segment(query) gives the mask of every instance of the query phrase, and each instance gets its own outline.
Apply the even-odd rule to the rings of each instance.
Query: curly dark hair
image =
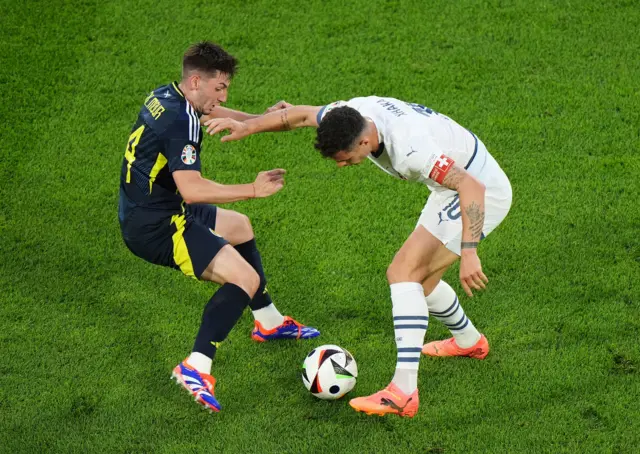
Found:
[[[352,149],[357,139],[365,129],[366,123],[364,118],[356,109],[346,106],[336,108],[328,113],[321,121],[317,130],[316,142],[314,146],[324,157],[328,158],[332,157],[338,152]]]
[[[192,45],[188,48],[183,57],[183,74],[193,70],[198,70],[206,73],[215,76],[218,71],[226,74],[231,78],[235,73],[237,64],[237,60],[218,45],[209,41],[203,41]]]

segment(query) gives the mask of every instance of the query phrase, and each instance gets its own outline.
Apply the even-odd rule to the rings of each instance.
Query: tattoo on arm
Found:
[[[285,109],[283,109],[281,115],[281,122],[284,127],[285,130],[290,130],[292,129],[289,121],[288,118],[287,110]]]
[[[472,240],[479,240],[481,236],[484,223],[484,219],[485,215],[484,211],[481,211],[480,206],[474,201],[469,205],[464,208],[468,218],[470,222],[470,227],[472,235]]]
[[[467,247],[477,247],[477,243],[480,239],[484,225],[485,214],[484,210],[479,204],[473,201],[469,204],[462,207],[469,221],[469,225],[471,234],[471,241],[462,243],[464,249],[464,245],[470,245]],[[454,164],[449,170],[442,181],[442,185],[448,188],[459,192],[461,184],[467,176],[467,172],[463,169]]]
[[[442,185],[446,187],[457,191],[461,182],[465,176],[466,172],[461,169],[455,164],[449,171],[442,182]]]

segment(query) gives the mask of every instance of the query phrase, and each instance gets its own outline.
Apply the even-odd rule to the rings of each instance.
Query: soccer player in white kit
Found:
[[[460,258],[460,281],[465,292],[471,297],[473,290],[484,289],[488,279],[483,273],[477,251],[478,242],[497,227],[506,216],[511,206],[512,192],[508,178],[482,142],[472,133],[451,119],[424,106],[391,98],[370,96],[335,102],[325,106],[295,106],[242,122],[230,119],[214,119],[206,123],[210,135],[225,130],[231,131],[222,141],[238,140],[248,135],[265,131],[281,131],[305,126],[318,128],[315,147],[325,156],[336,161],[339,167],[360,164],[366,157],[385,172],[400,179],[417,181],[427,186],[431,193],[414,230],[396,254],[386,273],[390,287],[397,352],[396,371],[391,383],[381,391],[370,396],[352,399],[349,404],[356,410],[379,415],[389,413],[413,417],[418,409],[417,377],[420,353],[430,356],[466,356],[483,360],[489,352],[488,340],[474,326],[464,312],[453,289],[441,278],[448,267]],[[429,314],[444,323],[452,333],[452,338],[423,345]]]

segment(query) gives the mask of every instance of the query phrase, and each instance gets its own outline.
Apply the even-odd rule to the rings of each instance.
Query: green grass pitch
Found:
[[[0,235],[0,452],[193,453],[469,453],[632,453],[640,451],[640,39],[640,8],[635,0],[546,0],[228,1],[0,1]],[[413,228],[429,192],[424,187],[392,179],[368,164],[341,170],[312,150],[313,130],[255,136],[238,143],[220,144],[216,138],[204,138],[204,175],[224,183],[250,182],[259,171],[282,166],[288,171],[286,188],[274,197],[230,205],[251,217],[266,267],[270,291],[281,310],[322,329],[322,338],[307,342],[256,344],[248,338],[253,318],[247,312],[217,356],[214,368],[223,412],[213,416],[197,407],[169,378],[171,368],[189,352],[205,304],[215,288],[135,258],[121,242],[117,218],[119,173],[126,140],[146,93],[178,77],[181,55],[192,41],[215,40],[239,58],[242,65],[230,88],[229,107],[259,113],[278,100],[315,105],[375,93],[424,104],[453,118],[480,136],[513,181],[514,203],[508,218],[479,248],[489,283],[488,290],[472,299],[462,295],[455,267],[444,276],[457,290],[468,315],[491,342],[492,352],[485,361],[421,359],[421,408],[415,419],[369,417],[353,412],[346,401],[321,402],[306,392],[298,375],[303,358],[314,346],[334,342],[352,351],[361,373],[352,396],[373,393],[389,382],[396,361],[385,267]],[[426,339],[447,337],[447,332],[434,318]]]

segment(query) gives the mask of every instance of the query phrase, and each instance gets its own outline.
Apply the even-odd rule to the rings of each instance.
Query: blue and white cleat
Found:
[[[263,342],[270,340],[281,339],[308,339],[317,337],[321,334],[316,328],[305,326],[288,316],[285,316],[282,324],[270,330],[265,330],[259,321],[255,320],[255,327],[251,336],[254,341]]]
[[[216,381],[213,376],[198,371],[189,365],[185,359],[172,370],[172,377],[177,383],[181,385],[194,397],[195,401],[203,406],[212,412],[220,412],[221,406],[214,396],[214,390]]]

